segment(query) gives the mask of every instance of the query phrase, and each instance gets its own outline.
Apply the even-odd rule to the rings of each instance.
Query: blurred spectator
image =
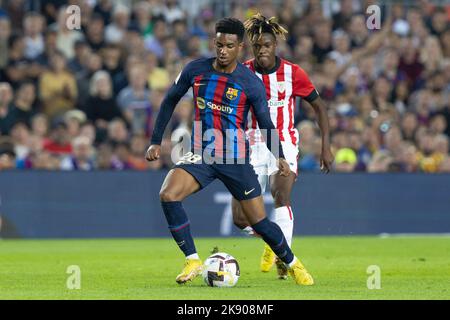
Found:
[[[179,6],[177,0],[166,0],[165,2],[165,6],[162,11],[162,14],[167,22],[171,24],[172,23],[177,20],[183,19],[185,15],[184,13]]]
[[[133,13],[135,17],[136,21],[136,26],[141,34],[144,38],[149,35],[153,34],[153,25],[151,13],[151,7],[152,7],[150,3],[145,1],[139,1],[134,4],[133,9]]]
[[[43,139],[47,137],[49,132],[49,122],[48,118],[45,114],[39,113],[33,116],[31,120],[31,131],[33,136],[36,137]]]
[[[6,16],[0,16],[0,70],[4,70],[3,69],[7,64],[9,57],[9,44],[8,40],[11,34],[11,26],[9,18]],[[0,77],[2,76],[1,74]]]
[[[347,29],[353,15],[353,0],[342,0],[340,3],[340,10],[336,13],[334,14],[332,18],[333,24],[333,30],[340,29]]]
[[[24,160],[30,152],[30,131],[27,125],[23,122],[19,121],[20,122],[15,123],[11,130],[10,135],[14,144],[14,149],[17,160]]]
[[[313,47],[312,52],[315,57],[317,63],[322,63],[325,59],[326,55],[327,55],[332,51],[331,34],[331,29],[330,25],[327,21],[323,21],[316,25],[313,32],[314,39],[314,43]]]
[[[417,116],[415,114],[411,112],[406,112],[408,113],[405,113],[401,121],[401,125],[402,133],[403,136],[406,141],[414,142],[415,137],[418,126]]]
[[[156,90],[161,89],[166,90],[170,83],[169,77],[171,77],[166,69],[158,67],[158,59],[156,55],[152,53],[147,53],[145,62],[147,70],[148,78],[148,87],[152,90]]]
[[[11,87],[8,82],[0,82],[0,135],[8,135],[11,125],[10,104],[13,99],[13,92]]]
[[[67,126],[68,132],[69,135],[71,139],[73,139],[79,136],[81,130],[81,126],[86,122],[87,118],[83,111],[79,110],[70,110],[65,113],[63,118]],[[94,139],[92,139],[93,143]]]
[[[86,59],[90,52],[90,48],[88,44],[83,40],[77,40],[74,45],[74,49],[75,53],[73,58],[68,62],[68,69],[77,76],[81,73],[83,72],[84,64]]]
[[[39,88],[40,98],[42,99],[43,109],[44,113],[51,118],[61,115],[67,110],[74,108],[78,91],[77,89],[75,77],[66,68],[66,59],[62,53],[56,50],[50,57],[50,68],[43,72],[39,80]]]
[[[393,172],[450,172],[448,141],[450,134],[450,47],[449,6],[442,2],[381,2],[382,16],[382,30],[369,30],[366,25],[365,8],[374,1],[308,1],[286,0],[281,7],[270,1],[254,1],[235,4],[203,2],[149,0],[125,1],[100,0],[94,1],[20,1],[7,1],[0,9],[0,140],[6,139],[13,144],[13,151],[5,152],[9,168],[58,170],[62,167],[76,169],[77,157],[83,163],[80,167],[91,169],[124,170],[152,170],[167,169],[172,167],[171,148],[190,135],[192,114],[192,93],[188,92],[176,108],[163,141],[161,159],[147,164],[143,158],[160,105],[168,89],[184,66],[191,60],[214,55],[215,22],[222,16],[233,16],[244,19],[259,11],[268,16],[276,16],[289,32],[287,41],[278,41],[277,54],[299,64],[308,74],[327,105],[333,151],[336,156],[336,171]],[[295,125],[301,132],[299,171],[319,171],[321,144],[314,111],[306,101],[296,101]],[[68,14],[64,10],[69,3],[79,5],[82,13],[80,30],[69,30],[66,25]],[[252,57],[248,44],[239,58],[244,61]],[[80,141],[81,150],[72,148],[71,141]],[[26,11],[30,3],[36,11]]]
[[[126,86],[127,82],[125,73],[123,69],[122,60],[122,50],[120,46],[113,44],[105,46],[101,51],[101,55],[103,60],[103,67],[110,75],[112,82],[113,87],[112,87],[114,95],[117,95],[120,90]]]
[[[127,129],[126,124],[124,120],[120,118],[116,118],[111,121],[108,126],[107,137],[107,141],[114,146],[120,143],[127,143],[129,140],[129,133]]]
[[[54,30],[48,30],[44,33],[45,43],[44,52],[36,58],[36,61],[42,66],[48,67],[50,64],[50,58],[53,54],[57,52],[57,32]]]
[[[129,164],[130,152],[130,148],[128,143],[126,142],[119,142],[121,143],[117,143],[114,147],[114,154],[113,158],[112,165],[115,170],[128,170],[132,168],[130,162]]]
[[[168,34],[166,22],[163,19],[159,18],[158,19],[154,19],[153,24],[153,33],[151,36],[147,37],[145,41],[145,45],[146,49],[150,51],[156,55],[159,59],[163,58],[164,53],[163,42],[165,38]]]
[[[25,57],[25,45],[24,38],[20,35],[11,35],[8,42],[8,52],[9,58],[6,66],[4,75],[6,79],[11,85],[13,88],[17,88],[21,82],[30,79],[31,77],[30,71],[31,61]]]
[[[68,155],[72,153],[72,146],[70,142],[70,139],[66,123],[60,120],[53,124],[50,134],[49,138],[45,139],[44,142],[43,149],[57,155]]]
[[[36,92],[34,84],[30,82],[23,82],[20,86],[17,91],[16,96],[11,104],[9,104],[9,110],[7,111],[7,115],[1,122],[1,126],[6,134],[9,132],[14,124],[21,122],[25,123],[27,126],[31,126],[31,119],[36,112],[34,107],[34,103],[36,98]]]
[[[100,56],[96,53],[88,52],[82,61],[83,69],[77,76],[76,80],[77,82],[77,86],[79,94],[78,95],[77,107],[80,109],[85,109],[86,102],[89,96],[90,81],[94,73],[101,70],[102,66],[102,61]]]
[[[31,155],[30,159],[31,167],[32,169],[41,170],[60,170],[61,168],[61,161],[59,156],[48,151],[44,150],[43,150],[39,152]]]
[[[73,154],[63,159],[61,163],[61,170],[79,170],[88,171],[94,169],[93,154],[93,150],[92,143],[89,138],[83,136],[79,136],[74,139],[72,144],[73,148]]]
[[[149,103],[150,99],[150,91],[146,88],[147,78],[147,74],[144,65],[135,65],[130,69],[128,78],[129,80],[129,86],[121,90],[117,98],[117,102],[127,120],[131,125],[132,134],[144,134],[148,137],[152,130],[152,110]]]
[[[366,20],[365,16],[361,14],[357,14],[357,15],[352,16],[349,29],[349,33],[351,41],[351,47],[354,48],[359,48],[364,46],[368,40],[369,34],[368,30],[366,26]]]
[[[24,54],[27,59],[33,60],[43,53],[45,46],[43,34],[42,35],[44,24],[44,18],[38,13],[34,12],[30,12],[26,14],[23,24],[25,39],[25,50]]]
[[[372,158],[368,165],[367,170],[367,171],[372,173],[383,172],[388,172],[390,166],[393,162],[393,158],[391,157],[387,151],[377,151],[372,157]]]
[[[85,136],[87,137],[92,141],[96,143],[98,142],[96,131],[96,129],[93,123],[89,121],[87,121],[83,123],[80,128],[80,136]]]
[[[0,171],[13,169],[16,167],[15,164],[15,157],[14,144],[9,138],[1,137],[0,138]]]
[[[97,148],[96,159],[96,169],[101,170],[110,170],[114,169],[113,160],[113,150],[110,144],[106,143],[102,143],[104,144],[100,144]]]
[[[117,3],[114,7],[112,15],[112,22],[106,26],[105,31],[105,41],[109,43],[119,43],[124,40],[129,23],[130,17],[130,10],[127,6]]]
[[[430,30],[433,35],[439,36],[443,34],[450,26],[448,15],[446,11],[443,7],[437,7],[434,12],[432,16],[431,22],[429,26]]]
[[[146,153],[148,141],[143,135],[135,135],[131,138],[130,147],[130,154],[128,160],[129,165],[130,163],[130,168],[136,170],[144,170],[148,169],[148,163],[143,156]]]
[[[111,13],[113,10],[113,1],[111,0],[98,0],[94,8],[94,13],[95,13],[99,14],[102,18],[105,25],[109,25],[111,18]]]
[[[87,26],[86,33],[86,40],[88,44],[93,51],[97,51],[105,46],[104,29],[104,22],[103,17],[97,14],[94,14],[91,19]]]
[[[105,71],[97,71],[92,77],[90,85],[90,96],[86,102],[85,111],[87,118],[93,122],[95,126],[101,129],[106,129],[108,126],[108,121],[110,121],[117,117],[122,117],[122,113],[117,105],[113,95],[111,79],[110,75]]]
[[[340,30],[333,31],[333,51],[328,54],[330,58],[336,61],[338,67],[347,64],[351,58],[350,47],[350,40],[348,36],[344,31]]]
[[[176,40],[177,46],[183,56],[185,56],[189,55],[189,35],[186,22],[187,21],[179,19],[181,20],[175,20],[173,23],[173,34]]]

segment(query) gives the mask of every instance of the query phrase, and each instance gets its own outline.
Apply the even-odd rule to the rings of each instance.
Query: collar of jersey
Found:
[[[261,74],[270,74],[276,71],[277,71],[280,66],[281,62],[281,60],[277,55],[276,57],[276,62],[274,67],[268,70],[263,70],[259,68],[258,67],[256,63],[256,58],[254,61],[254,66],[256,71]]]

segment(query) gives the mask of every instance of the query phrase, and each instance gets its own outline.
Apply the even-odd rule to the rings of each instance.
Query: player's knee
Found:
[[[178,192],[171,191],[173,190],[162,189],[159,194],[161,202],[167,202],[180,201],[182,200],[177,193]]]
[[[274,201],[276,207],[279,207],[288,206],[290,202],[290,198],[288,194],[287,193],[280,190],[272,190],[272,194]]]

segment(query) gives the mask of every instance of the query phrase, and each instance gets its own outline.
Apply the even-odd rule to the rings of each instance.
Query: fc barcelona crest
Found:
[[[226,96],[229,100],[233,100],[237,98],[238,93],[238,89],[232,88],[228,88],[227,93],[226,91]]]

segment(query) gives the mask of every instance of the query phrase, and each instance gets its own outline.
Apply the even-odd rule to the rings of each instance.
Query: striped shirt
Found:
[[[275,67],[267,72],[256,70],[254,58],[243,63],[262,80],[264,84],[271,119],[274,125],[278,130],[281,141],[288,141],[297,146],[299,139],[299,133],[294,126],[294,110],[296,97],[300,97],[309,102],[313,101],[318,97],[318,93],[309,78],[307,74],[301,67],[286,60],[277,57],[276,63]],[[261,136],[255,116],[251,111],[249,117],[247,130],[246,132],[251,144],[253,144],[261,141]]]
[[[164,99],[156,122],[152,137],[152,144],[160,144],[164,130],[176,104],[191,86],[193,90],[194,110],[194,122],[192,127],[191,148],[195,154],[208,154],[215,158],[228,159],[249,159],[249,154],[248,142],[245,133],[249,111],[252,107],[254,120],[259,123],[260,128],[271,130],[275,128],[270,118],[264,86],[258,78],[243,65],[238,63],[234,71],[230,73],[224,73],[216,71],[213,66],[214,58],[202,58],[189,63],[180,74]],[[277,153],[282,157],[281,143],[278,143]],[[271,139],[268,135],[268,145],[270,149]]]

